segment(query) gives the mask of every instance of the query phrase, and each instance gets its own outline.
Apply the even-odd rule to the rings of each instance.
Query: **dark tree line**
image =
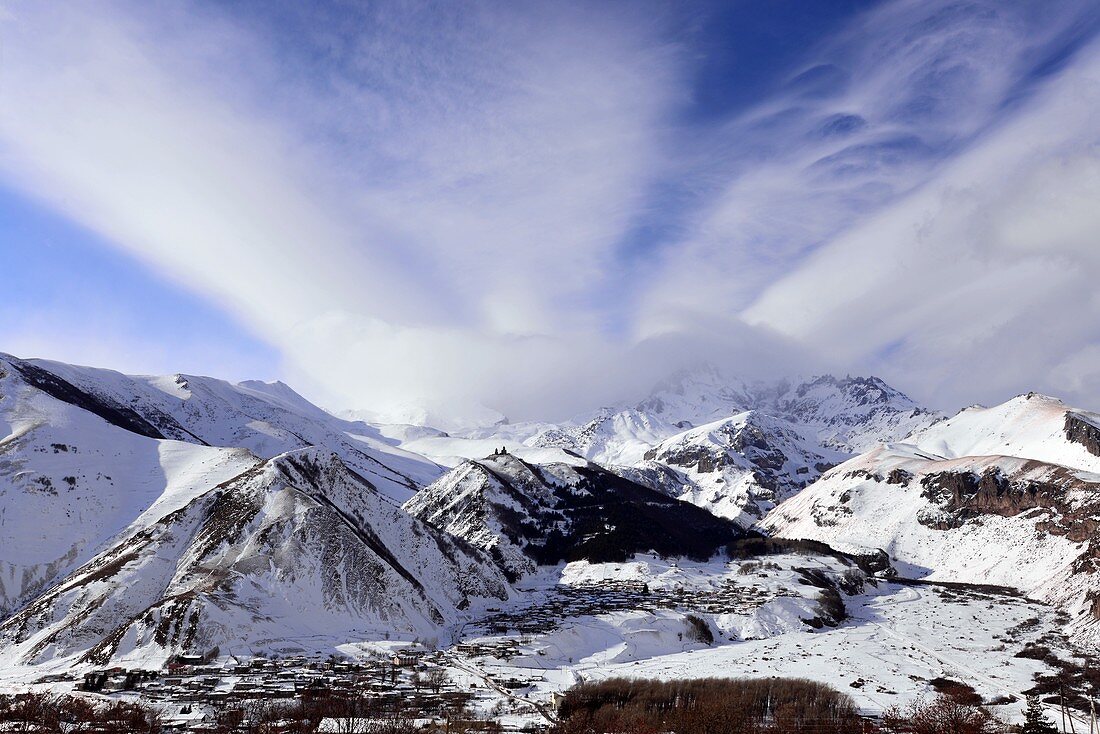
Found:
[[[731,680],[710,678],[682,681],[659,681],[616,679],[577,686],[568,692],[560,709],[560,721],[554,734],[586,734],[608,732],[702,734],[862,734],[866,726],[851,698],[821,683],[798,679]]]
[[[878,721],[861,717],[851,697],[822,683],[800,679],[710,679],[663,681],[635,679],[613,679],[576,686],[567,693],[559,710],[560,720],[551,734],[1009,734],[1054,734],[1057,730],[1045,716],[1038,699],[1029,698],[1023,727],[1010,727],[987,710],[971,687],[952,681],[942,681],[939,694],[888,709]]]
[[[162,728],[159,714],[155,709],[135,703],[117,701],[96,705],[83,698],[42,693],[29,693],[14,695],[0,695],[0,730],[7,732],[34,732],[38,734],[82,734],[86,732],[130,734],[159,734]]]
[[[216,713],[210,730],[219,734],[313,734],[323,719],[333,719],[339,734],[412,734],[421,730],[414,720],[427,715],[443,721],[447,730],[456,734],[468,731],[493,732],[500,728],[471,714],[468,708],[469,694],[460,694],[437,701],[428,709],[409,703],[385,701],[360,692],[342,695],[319,695],[284,701],[253,699],[227,704]],[[139,703],[95,700],[87,697],[34,693],[0,695],[0,732],[50,734],[158,734],[165,731],[163,718],[157,708]],[[428,680],[428,686],[436,686],[436,681]]]

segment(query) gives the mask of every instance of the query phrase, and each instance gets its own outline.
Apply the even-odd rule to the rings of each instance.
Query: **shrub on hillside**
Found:
[[[714,641],[714,636],[709,624],[706,620],[694,614],[689,614],[684,618],[688,626],[687,639],[704,643],[710,646]]]
[[[918,699],[903,707],[893,707],[883,713],[881,731],[887,734],[1002,734],[1007,731],[1006,724],[983,708],[965,703],[949,695],[942,694],[931,700]]]

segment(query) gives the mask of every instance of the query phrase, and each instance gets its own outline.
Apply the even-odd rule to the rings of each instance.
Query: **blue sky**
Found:
[[[284,378],[327,406],[392,410],[423,401],[459,410],[480,402],[519,416],[576,410],[643,388],[677,366],[706,359],[753,377],[826,371],[873,372],[940,409],[1039,388],[1093,406],[1100,381],[1100,302],[1090,294],[1100,270],[1096,206],[1100,136],[1100,10],[1094,2],[809,1],[698,3],[95,3],[64,7],[25,2],[0,3],[0,268],[8,275],[0,308],[0,350],[145,372],[199,372],[234,378]]]
[[[278,352],[237,323],[236,319],[179,284],[160,276],[140,261],[114,247],[93,232],[14,190],[4,187],[0,189],[0,222],[4,222],[3,245],[0,249],[0,272],[8,273],[1,310],[5,338],[14,342],[2,348],[13,352],[54,357],[67,350],[94,364],[117,364],[132,371],[202,372],[219,370],[242,380],[249,375],[276,374]]]

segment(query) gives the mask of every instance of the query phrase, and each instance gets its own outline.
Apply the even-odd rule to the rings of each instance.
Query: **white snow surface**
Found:
[[[131,376],[108,370],[76,366],[44,360],[27,360],[33,365],[46,370],[92,394],[133,410],[168,438],[215,446],[244,448],[265,459],[308,446],[324,446],[339,454],[346,463],[397,504],[408,499],[417,489],[442,474],[440,466],[418,454],[401,449],[399,440],[386,436],[378,426],[337,418],[310,403],[283,383],[246,382],[235,384],[213,378],[178,374],[171,376]]]
[[[913,401],[876,378],[848,378],[818,377],[795,382],[747,383],[708,365],[679,373],[655,387],[651,394],[638,402],[606,407],[563,423],[527,422],[512,424],[499,423],[465,431],[411,437],[402,446],[451,467],[467,459],[478,459],[501,447],[527,460],[543,461],[537,451],[554,450],[600,463],[655,488],[747,525],[759,519],[770,507],[817,477],[821,470],[882,442],[895,441],[937,422],[941,416],[918,407]],[[736,432],[760,432],[760,443],[770,444],[784,454],[766,462],[774,468],[760,466],[732,441]],[[724,469],[715,472],[687,470],[661,458],[689,447],[709,454]],[[662,472],[653,462],[667,465],[673,472]]]
[[[607,582],[629,580],[648,584],[650,589],[679,589],[700,594],[728,584],[764,590],[775,597],[754,609],[728,615],[703,614],[719,633],[713,645],[683,639],[684,614],[681,610],[621,611],[564,619],[560,627],[532,635],[507,634],[466,639],[489,648],[503,642],[510,653],[500,656],[458,651],[451,653],[457,670],[476,673],[475,679],[529,681],[520,694],[526,701],[549,703],[552,695],[582,681],[595,681],[614,677],[670,679],[709,677],[800,677],[824,682],[852,696],[864,713],[873,714],[936,692],[930,682],[940,677],[967,682],[987,700],[1013,696],[1016,703],[995,706],[996,713],[1010,720],[1019,720],[1022,707],[1020,692],[1031,687],[1034,673],[1049,672],[1043,662],[1014,656],[1025,645],[1059,626],[1054,609],[1037,602],[992,592],[879,582],[843,599],[850,618],[834,628],[811,629],[800,620],[813,616],[815,588],[799,584],[796,568],[813,568],[828,574],[843,574],[844,565],[834,560],[803,556],[771,556],[758,563],[696,563],[639,556],[625,564],[576,563],[544,572],[527,596],[562,585],[594,589]]]
[[[766,530],[782,537],[817,539],[839,548],[881,548],[888,552],[903,575],[927,579],[1003,585],[1064,608],[1073,620],[1071,628],[1080,642],[1096,643],[1100,635],[1089,607],[1100,586],[1088,562],[1089,542],[1045,529],[1065,519],[1059,507],[1038,507],[1012,515],[981,513],[959,520],[933,499],[922,480],[945,473],[979,476],[989,473],[1006,478],[1021,488],[1044,482],[1055,487],[1065,512],[1095,513],[1100,496],[1100,459],[1080,444],[1067,440],[1064,429],[1067,406],[1053,398],[1033,394],[1020,396],[992,408],[972,407],[911,437],[908,442],[882,446],[842,464],[771,513],[762,524]],[[892,471],[910,475],[904,482],[890,480]]]

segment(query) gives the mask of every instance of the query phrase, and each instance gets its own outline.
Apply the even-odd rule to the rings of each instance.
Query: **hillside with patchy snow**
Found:
[[[1100,613],[1100,582],[1096,533],[1100,520],[1100,447],[1091,442],[1097,419],[1044,395],[1028,394],[991,408],[974,407],[912,436],[908,442],[882,446],[842,464],[769,515],[762,525],[782,537],[817,539],[838,547],[873,547],[887,550],[903,575],[931,579],[995,584],[1012,587],[1067,609],[1081,637],[1093,638]]]
[[[241,645],[329,648],[366,630],[428,633],[455,622],[490,599],[497,604],[512,593],[501,570],[480,551],[409,516],[392,499],[396,473],[344,438],[332,441],[335,448],[306,446],[269,458],[262,457],[283,442],[305,442],[277,426],[330,427],[323,413],[283,390],[266,399],[256,387],[235,387],[212,380],[139,380],[114,373],[0,359],[0,622],[4,664],[21,665],[76,659],[98,663],[129,656],[160,660],[177,651]],[[141,387],[129,401],[119,392],[129,381],[176,393],[157,405]],[[237,441],[245,446],[211,446],[214,440]],[[353,468],[344,459],[349,452],[358,462]]]
[[[44,360],[23,360],[0,354],[0,359],[27,384],[64,400],[69,392],[80,400],[97,402],[121,426],[153,438],[164,438],[203,445],[242,448],[264,459],[310,446],[325,446],[336,453],[381,492],[398,503],[408,499],[420,487],[438,477],[442,470],[424,457],[400,448],[398,440],[384,436],[378,427],[366,423],[341,420],[305,400],[285,384],[250,381],[234,384],[213,378],[183,375],[157,376],[128,376],[109,370],[80,367]]]
[[[580,560],[603,561],[625,560],[635,553],[648,552],[705,559],[714,556],[742,534],[735,525],[701,509],[614,474],[588,461],[534,465],[507,453],[465,462],[419,493],[403,507],[414,516],[491,553],[514,577],[533,572],[538,565]]]

